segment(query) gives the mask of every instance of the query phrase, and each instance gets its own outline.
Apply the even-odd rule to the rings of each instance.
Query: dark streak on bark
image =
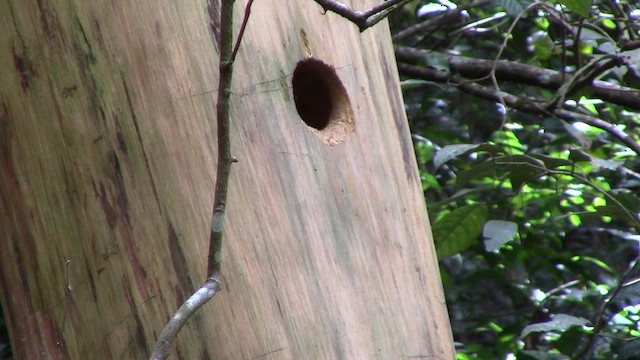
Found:
[[[107,176],[115,186],[115,203],[119,211],[120,216],[125,220],[127,225],[131,227],[131,223],[129,213],[129,207],[128,198],[126,193],[126,189],[119,159],[114,150],[109,155],[108,161],[109,163],[105,172]]]
[[[106,117],[103,102],[101,98],[101,91],[98,81],[92,71],[93,67],[96,63],[97,59],[93,51],[91,44],[79,19],[75,17],[76,33],[81,35],[72,42],[73,55],[75,59],[75,63],[78,64],[78,73],[80,77],[80,84],[87,89],[81,93],[87,95],[90,105],[90,109],[93,113],[92,120],[101,120],[104,124]]]
[[[88,280],[91,290],[93,300],[94,304],[98,304],[98,297],[97,288],[95,282],[94,273],[91,268],[91,264],[89,263],[89,259],[96,260],[92,257],[88,256],[83,256],[83,259],[85,263],[85,266],[86,272],[88,276]],[[99,275],[99,270],[98,273]]]
[[[154,175],[151,170],[148,157],[146,151],[142,138],[138,122],[137,116],[135,112],[129,89],[127,85],[123,74],[120,73],[122,84],[126,98],[128,108],[135,130],[138,141],[139,142],[149,179],[157,206],[161,215],[164,213],[160,205],[158,193],[154,178]]]
[[[128,155],[128,151],[125,139],[122,132],[122,128],[120,120],[117,114],[113,113],[114,123],[115,121],[116,133],[116,138],[118,146],[118,147],[122,153],[126,156]]]
[[[148,292],[148,288],[152,286],[147,280],[147,276],[145,268],[142,265],[138,256],[140,253],[140,248],[136,246],[135,239],[128,227],[123,227],[121,230],[121,239],[127,255],[128,260],[136,282],[136,287],[141,294],[143,298],[149,297]]]
[[[178,235],[175,230],[172,223],[168,222],[168,247],[175,273],[178,278],[178,282],[175,287],[176,297],[176,303],[179,304],[183,303],[190,295],[189,290],[183,290],[186,289],[192,289],[194,286],[189,275],[188,262],[181,248]]]
[[[99,23],[97,19],[92,19],[91,24],[92,32],[98,44],[98,47],[104,52],[108,51],[104,41],[104,37],[102,35],[101,28]]]
[[[95,183],[92,183],[95,197],[100,201],[100,204],[106,219],[108,225],[110,229],[114,229],[116,225],[116,221],[117,217],[116,212],[109,201],[108,197],[106,193],[105,187],[103,183],[100,183],[100,189],[98,190]]]
[[[94,53],[90,42],[81,23],[79,18],[75,17],[77,27],[78,27],[79,32],[82,36],[82,41],[85,45],[87,47],[87,51],[83,50],[82,51],[88,60],[83,61],[86,63],[88,61],[92,65],[94,65],[97,61],[96,57]]]
[[[29,89],[31,78],[36,75],[33,67],[28,60],[16,51],[15,46],[13,49],[13,54],[14,66],[20,78],[20,81],[23,92],[27,95],[29,94]]]
[[[29,258],[35,258],[37,254],[33,245],[33,238],[30,236],[18,236],[14,235],[11,241],[13,245],[12,255],[15,257],[15,261],[18,269],[28,269],[28,266],[35,265],[37,266],[37,261],[32,261],[30,265],[25,264],[22,256],[21,245],[27,247],[28,247],[27,252],[31,252]],[[29,285],[29,279],[27,275],[27,271],[19,271],[20,285],[28,289]],[[28,309],[34,309],[32,302],[32,298],[28,297],[25,301],[28,301]],[[30,293],[29,291],[25,291],[24,293]]]
[[[220,53],[221,29],[221,20],[219,14],[221,13],[220,8],[220,0],[207,0],[207,6],[208,14],[218,14],[218,17],[212,16],[209,17],[209,23],[210,29],[213,35],[214,42],[214,46],[216,51],[216,53]]]
[[[1,101],[2,100],[0,108],[0,159],[8,163],[4,164],[0,164],[0,166],[4,165],[6,166],[10,165],[9,161],[11,160],[11,151],[12,129],[12,125],[13,119],[9,111],[8,106],[4,98],[5,97],[0,97]],[[0,96],[2,95],[0,92]]]
[[[144,332],[144,327],[142,322],[139,316],[137,307],[133,299],[130,291],[132,287],[128,281],[125,281],[124,287],[123,287],[129,307],[130,311],[129,315],[135,322],[135,340],[137,344],[137,348],[143,349],[147,347],[147,343],[146,338]]]
[[[274,350],[258,356],[253,358],[253,360],[258,360],[256,359],[264,358],[271,355],[281,351],[285,349],[284,348],[281,348]]]
[[[58,20],[57,15],[50,5],[47,0],[36,0],[40,13],[40,21],[44,34],[49,42],[55,41],[61,32],[60,29],[60,25]]]
[[[405,109],[403,102],[398,101],[402,96],[401,92],[398,96],[392,96],[388,97],[394,104],[390,107],[393,111],[394,123],[396,129],[397,135],[401,142],[402,154],[405,174],[409,183],[420,183],[416,169],[416,164],[412,154],[413,148],[413,144],[409,141],[410,137],[406,136],[409,131],[407,125],[406,115],[399,112]],[[382,65],[382,69],[384,73],[384,79],[387,89],[387,93],[392,94],[398,92],[396,80],[397,76],[395,73],[397,68],[395,64],[392,65],[388,62],[384,52],[379,52],[379,59]]]

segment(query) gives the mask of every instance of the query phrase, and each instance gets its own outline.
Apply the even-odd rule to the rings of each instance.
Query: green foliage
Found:
[[[564,5],[571,10],[585,18],[589,17],[590,7],[591,9],[592,0],[559,0],[558,2],[563,5]]]
[[[485,249],[489,252],[497,252],[504,245],[513,240],[517,233],[517,224],[511,221],[495,220],[485,222],[482,235],[485,240]]]
[[[589,325],[589,321],[585,319],[578,317],[568,315],[564,314],[558,314],[554,316],[553,315],[552,320],[546,322],[528,325],[524,328],[521,334],[521,337],[525,337],[531,333],[537,332],[541,333],[545,333],[550,332],[559,333],[564,332],[569,329],[576,326],[583,327]]]
[[[487,218],[487,210],[486,206],[480,205],[471,205],[457,208],[434,222],[432,229],[438,257],[442,258],[457,254],[467,249],[478,242],[484,224]]]
[[[640,4],[629,2],[570,0],[542,3],[514,0],[495,0],[489,4],[460,0],[455,4],[468,7],[463,14],[437,14],[429,18],[416,18],[414,11],[395,15],[391,24],[396,33],[416,24],[436,23],[430,30],[396,39],[396,46],[409,47],[439,55],[411,63],[448,74],[447,82],[403,70],[402,63],[411,61],[398,54],[405,98],[442,274],[459,359],[636,359],[640,350],[640,251],[640,142],[640,97],[627,103],[601,96],[592,85],[594,79],[633,93],[640,83],[640,56],[639,25],[635,20]],[[533,77],[512,65],[506,75],[495,69],[495,79],[480,70],[482,60],[500,59],[527,66],[534,70],[550,70],[563,75],[563,81],[549,86],[546,71]],[[500,91],[501,97],[485,96]],[[501,17],[499,11],[505,11],[511,16]],[[416,12],[428,1],[416,5]]]

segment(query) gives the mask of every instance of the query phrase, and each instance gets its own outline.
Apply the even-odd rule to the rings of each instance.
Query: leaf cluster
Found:
[[[415,1],[392,17],[391,24],[424,192],[429,209],[459,359],[635,359],[640,350],[640,268],[639,264],[640,218],[640,98],[637,89],[639,55],[640,7],[635,2],[570,0],[547,2],[508,0],[442,1]]]

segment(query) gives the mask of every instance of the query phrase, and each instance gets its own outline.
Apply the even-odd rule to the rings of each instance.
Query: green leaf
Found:
[[[617,28],[616,23],[610,19],[606,18],[605,17],[602,21],[602,24],[609,29],[613,30]]]
[[[448,145],[439,150],[435,156],[433,161],[436,168],[439,168],[443,164],[459,156],[475,149],[480,145],[474,144],[457,144],[455,145]]]
[[[521,334],[521,338],[525,337],[529,334],[535,332],[563,332],[574,326],[585,326],[589,325],[589,321],[583,318],[579,317],[572,316],[564,314],[558,314],[553,316],[552,320],[547,322],[527,325],[523,330]]]
[[[566,166],[570,166],[574,163],[572,161],[562,158],[555,157],[541,154],[533,154],[529,156],[542,161],[543,161],[547,169],[555,169],[559,167]]]
[[[589,256],[576,256],[572,258],[572,261],[577,263],[580,262],[586,262],[591,263],[605,270],[610,273],[614,273],[613,269],[610,268],[607,264],[600,260]]]
[[[615,205],[607,205],[605,206],[597,206],[595,207],[598,217],[608,216],[613,218],[620,217],[626,217],[627,215],[619,206]]]
[[[559,0],[558,2],[565,6],[571,10],[584,17],[587,18],[589,17],[592,1],[593,0]]]
[[[465,186],[469,182],[475,179],[488,177],[490,176],[494,176],[496,171],[495,163],[492,161],[487,161],[483,163],[475,166],[468,170],[463,171],[457,174],[456,183],[455,188],[459,189]]]
[[[611,195],[623,205],[629,212],[636,213],[640,213],[640,197],[633,192],[627,189],[611,189]]]
[[[581,341],[584,337],[584,333],[581,328],[573,327],[564,332],[554,344],[557,350],[564,354],[571,355],[575,354],[580,348],[582,343]]]
[[[517,359],[528,360],[569,360],[570,358],[564,355],[551,353],[548,351],[525,350],[518,353]]]
[[[564,355],[551,353],[549,351],[531,350],[524,350],[518,353],[518,360],[522,359],[523,360],[569,360],[570,358]]]
[[[510,16],[515,17],[522,13],[528,5],[530,5],[531,1],[525,0],[495,0],[495,4],[502,7]]]
[[[508,166],[509,171],[508,176],[514,189],[518,189],[525,183],[546,173],[547,169],[543,161],[527,155],[510,155],[496,158],[496,165],[501,166]]]
[[[497,220],[492,220],[485,223],[483,233],[485,249],[489,252],[496,252],[505,244],[513,239],[517,233],[518,229],[516,222]]]
[[[605,160],[592,157],[591,162],[596,170],[616,170],[620,168],[624,163],[623,161],[611,160]]]
[[[573,124],[569,124],[563,123],[563,126],[568,133],[579,143],[581,147],[588,149],[592,147],[592,141],[585,132],[580,130],[575,126]]]
[[[400,82],[401,88],[403,91],[417,89],[421,88],[428,84],[431,84],[431,82],[425,80],[415,79],[408,79]]]
[[[534,54],[537,58],[546,60],[550,58],[553,54],[553,50],[555,46],[554,42],[546,31],[537,31],[531,35],[529,40],[534,50]]]
[[[449,61],[449,57],[442,53],[436,52],[432,52],[422,58],[422,62],[425,66],[433,68],[439,71],[449,71],[450,69]]]
[[[631,360],[638,357],[637,356],[640,352],[640,337],[635,339],[631,339],[623,343],[619,351],[618,355],[618,359],[627,360]]]
[[[434,158],[434,165],[437,169],[443,164],[462,155],[474,152],[486,152],[494,156],[504,152],[503,148],[497,145],[489,143],[484,143],[480,144],[462,144],[448,145],[439,150]]]
[[[434,223],[432,229],[438,258],[441,259],[457,254],[467,249],[471,246],[477,243],[488,214],[488,208],[484,205],[472,205],[459,208],[439,219]]]
[[[569,155],[569,159],[574,162],[583,162],[581,161],[591,162],[591,156],[581,150],[571,149]]]

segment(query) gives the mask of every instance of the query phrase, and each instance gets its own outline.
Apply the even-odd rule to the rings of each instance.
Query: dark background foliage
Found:
[[[393,15],[391,21],[402,84],[433,229],[459,359],[639,359],[640,270],[637,265],[640,222],[640,149],[638,141],[640,93],[637,88],[640,7],[636,2],[579,0],[535,3],[528,1],[443,1],[415,1]],[[605,93],[604,89],[614,89],[615,96]]]

